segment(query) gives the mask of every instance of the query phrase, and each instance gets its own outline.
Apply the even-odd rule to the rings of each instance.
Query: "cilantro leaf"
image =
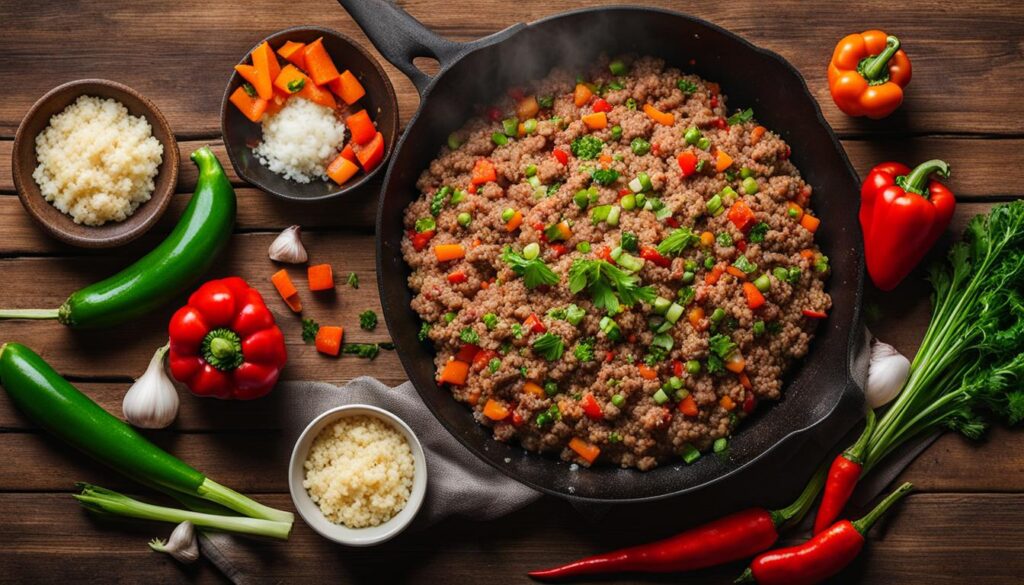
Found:
[[[564,341],[557,335],[549,332],[542,335],[534,341],[532,346],[534,351],[541,355],[548,361],[554,361],[558,360],[562,357],[564,350]]]
[[[677,86],[684,94],[688,95],[692,94],[696,92],[698,88],[697,84],[689,80],[685,79],[679,79],[677,82]]]
[[[527,288],[532,289],[542,285],[551,285],[556,284],[560,281],[560,277],[551,270],[541,259],[537,258],[530,260],[515,252],[510,247],[506,247],[503,251],[502,258],[511,268],[514,273],[522,277]]]
[[[613,313],[618,311],[620,305],[631,306],[640,301],[651,302],[656,295],[652,286],[640,286],[640,279],[601,259],[577,259],[570,268],[569,275],[570,291],[575,295],[585,289],[589,292],[596,307]]]
[[[677,255],[699,241],[699,237],[688,227],[681,227],[676,229],[665,238],[657,247],[657,252],[663,256]]]
[[[433,326],[427,322],[422,322],[419,331],[417,335],[418,340],[422,342],[428,339],[429,332]]]
[[[360,327],[367,331],[372,331],[377,327],[378,318],[375,312],[371,310],[367,310],[359,314]]]
[[[747,108],[734,114],[727,119],[727,123],[730,125],[734,125],[747,122],[753,119],[754,113],[751,108]]]
[[[305,318],[301,320],[302,328],[302,338],[305,343],[310,344],[315,343],[315,339],[320,327],[316,321],[310,318]]]

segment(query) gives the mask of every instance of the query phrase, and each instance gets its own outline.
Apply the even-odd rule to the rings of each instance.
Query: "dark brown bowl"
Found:
[[[239,64],[247,64],[252,50],[266,40],[275,51],[287,41],[308,43],[322,37],[326,49],[340,71],[351,70],[365,88],[366,94],[353,108],[365,107],[385,139],[385,157],[371,173],[361,173],[341,187],[331,181],[315,180],[305,184],[286,179],[260,164],[251,149],[262,140],[261,126],[250,121],[229,102],[229,97],[244,81],[237,72],[232,71],[222,100],[221,115],[221,128],[228,155],[236,172],[241,178],[267,192],[284,199],[302,201],[322,200],[337,197],[356,189],[385,168],[397,139],[399,125],[397,100],[392,84],[380,64],[364,49],[349,37],[330,29],[312,26],[302,26],[279,31],[262,40],[244,55]]]
[[[22,121],[17,131],[13,149],[13,178],[21,202],[31,217],[52,236],[66,243],[87,248],[107,248],[123,245],[137,238],[147,231],[164,213],[175,189],[180,164],[178,147],[172,129],[164,117],[153,103],[135,90],[117,82],[99,79],[84,79],[63,84],[53,89],[37,100]],[[32,175],[38,163],[36,156],[35,141],[38,134],[47,127],[52,116],[62,111],[82,95],[113,99],[123,104],[132,116],[144,116],[151,126],[153,135],[164,147],[163,157],[155,179],[155,187],[150,199],[139,206],[131,216],[120,222],[109,222],[101,226],[89,226],[75,223],[70,216],[62,212],[44,198],[38,185]]]

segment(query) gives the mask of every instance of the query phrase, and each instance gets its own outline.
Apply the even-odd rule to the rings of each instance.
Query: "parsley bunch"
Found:
[[[650,286],[640,286],[640,278],[627,273],[607,261],[599,259],[577,259],[569,269],[569,286],[572,293],[577,294],[585,289],[589,292],[596,307],[614,314],[618,312],[621,304],[628,307],[640,301],[652,302],[656,296],[654,288]]]

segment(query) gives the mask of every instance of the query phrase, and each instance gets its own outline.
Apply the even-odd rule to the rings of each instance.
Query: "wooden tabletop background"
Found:
[[[0,304],[10,308],[55,307],[73,290],[116,271],[151,248],[169,230],[187,202],[197,176],[186,155],[208,143],[229,167],[220,139],[218,116],[222,91],[232,66],[251,45],[275,30],[308,23],[335,28],[370,46],[362,32],[333,0],[213,2],[206,0],[25,3],[1,0],[0,11],[0,219]],[[954,166],[952,185],[959,199],[954,229],[996,202],[1019,196],[1024,142],[1024,5],[1004,1],[914,2],[869,1],[808,3],[784,0],[685,3],[663,0],[650,3],[696,14],[782,55],[801,71],[861,175],[875,163],[892,157],[910,163],[942,157]],[[157,229],[126,248],[97,253],[65,246],[44,235],[29,219],[16,197],[10,171],[12,139],[22,117],[36,98],[57,84],[91,76],[123,81],[151,98],[166,115],[178,137],[183,163],[177,196]],[[980,446],[954,436],[943,436],[902,475],[919,487],[883,527],[872,532],[866,555],[837,581],[865,583],[1012,583],[1024,578],[1024,435],[998,429]],[[0,582],[66,583],[157,582],[224,582],[224,577],[206,561],[186,569],[146,548],[147,539],[170,532],[168,526],[102,522],[83,512],[70,496],[75,481],[85,480],[132,491],[138,488],[37,431],[0,393]],[[259,544],[269,560],[260,571],[268,580],[284,582],[526,583],[525,571],[654,536],[642,520],[612,527],[586,521],[562,501],[546,498],[517,513],[487,524],[458,519],[371,550],[344,550],[316,536],[299,520],[290,542]],[[345,323],[351,341],[386,339],[383,327],[371,335],[354,327],[359,311],[379,308],[373,267],[374,213],[379,182],[344,200],[312,205],[286,204],[244,184],[232,174],[240,201],[236,235],[211,276],[240,274],[273,299],[266,248],[280,228],[301,223],[313,260],[331,262],[338,273],[357,272],[363,285],[358,291],[341,286],[332,302],[309,301],[307,312],[322,322]],[[180,416],[172,430],[148,433],[155,441],[222,482],[274,505],[291,508],[282,460],[291,446],[279,439],[273,398],[251,403],[222,403],[183,396]],[[103,332],[74,332],[51,322],[1,322],[0,341],[24,341],[108,410],[119,413],[122,394],[165,338],[170,306],[136,323]],[[830,102],[824,70],[835,42],[845,34],[875,27],[899,34],[913,62],[914,76],[904,107],[887,121],[872,123],[845,117]],[[400,2],[411,14],[450,39],[474,39],[513,24],[596,2],[527,0],[458,2],[410,0]],[[869,323],[875,333],[907,353],[914,352],[928,320],[927,286],[917,276],[892,294],[868,293]],[[395,385],[406,378],[393,351],[373,361],[323,358],[301,342],[297,318],[283,318],[291,358],[285,377],[343,382],[364,373]],[[388,64],[406,122],[419,100],[410,83]],[[688,583],[725,583],[739,572],[736,565],[684,579]],[[637,582],[680,581],[671,577],[630,577]]]

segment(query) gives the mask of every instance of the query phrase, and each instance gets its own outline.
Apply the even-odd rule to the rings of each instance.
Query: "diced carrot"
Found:
[[[332,93],[325,89],[312,83],[306,83],[296,95],[304,98],[314,103],[333,109],[337,108],[337,103]]]
[[[740,280],[746,280],[747,276],[743,271],[736,267],[731,265],[725,268],[727,273],[735,277]]]
[[[761,139],[766,132],[766,128],[762,126],[757,126],[750,132],[750,142],[751,146],[756,145]]]
[[[703,247],[710,247],[714,245],[715,241],[715,237],[713,233],[709,231],[705,231],[700,234],[700,242]]]
[[[720,150],[716,150],[716,171],[722,172],[729,168],[733,163],[733,158],[729,154],[724,151],[719,149]]]
[[[297,68],[290,64],[283,68],[275,79],[273,85],[284,93],[290,95],[298,93],[306,84],[312,84],[311,80]]]
[[[478,404],[481,392],[479,388],[473,388],[467,396],[467,403],[474,407]]]
[[[705,316],[705,312],[703,308],[697,305],[688,312],[688,320],[693,328],[699,329]]]
[[[815,254],[813,250],[808,249],[804,249],[799,252],[801,257],[807,260],[813,260]]]
[[[470,363],[457,360],[451,360],[445,364],[438,378],[439,383],[446,383],[458,386],[465,385],[469,370]]]
[[[568,446],[578,455],[589,464],[594,462],[600,454],[600,448],[577,437],[573,437],[570,441]]]
[[[799,224],[812,233],[816,232],[820,224],[820,219],[814,216],[805,213],[802,217]]]
[[[523,390],[527,393],[543,398],[546,394],[542,387],[538,384],[532,381],[526,381],[523,386]]]
[[[684,399],[679,402],[678,409],[681,412],[686,416],[691,416],[689,417],[697,416],[698,412],[698,408],[692,395],[687,395]]]
[[[440,244],[434,246],[435,255],[438,261],[448,261],[463,258],[465,255],[465,248],[460,244]]]
[[[258,123],[261,119],[267,109],[268,101],[259,97],[250,96],[243,86],[239,86],[230,96],[229,101],[236,106],[243,115],[252,122]]]
[[[488,400],[483,409],[483,415],[494,421],[502,421],[510,415],[509,409],[501,403],[493,399],[488,399]]]
[[[267,100],[271,99],[273,94],[273,82],[278,77],[281,70],[280,66],[275,55],[267,42],[264,42],[251,53],[252,64],[255,70],[257,82],[253,84],[260,98]]]
[[[734,351],[725,361],[724,365],[726,369],[734,373],[744,372],[746,363],[742,355],[739,351]]]
[[[315,346],[317,351],[324,354],[334,356],[339,355],[344,332],[343,327],[337,326],[321,326],[318,331],[315,337]]]
[[[273,96],[268,102],[266,113],[266,115],[273,115],[280,111],[286,104],[289,96],[282,93],[275,86]]]
[[[341,73],[339,77],[329,82],[328,87],[343,100],[346,104],[350,105],[355,103],[365,95],[365,89],[355,76],[348,70]]]
[[[756,218],[752,210],[744,200],[740,199],[735,202],[731,207],[727,216],[730,221],[740,230],[745,232],[754,222]]]
[[[674,115],[670,113],[665,113],[660,111],[650,104],[644,104],[643,109],[644,113],[655,122],[662,125],[669,126],[674,125]]]
[[[745,282],[743,285],[743,290],[746,296],[748,308],[753,309],[758,309],[766,303],[765,298],[759,289],[753,284],[749,282]]]
[[[297,290],[285,269],[282,269],[272,275],[271,280],[277,290],[282,298],[287,301],[290,297],[297,296],[298,294]]]
[[[523,222],[523,214],[517,210],[513,215],[511,219],[506,223],[505,228],[507,232],[511,232],[517,229]]]
[[[599,162],[606,166],[611,163],[614,159],[611,155],[606,153],[602,153],[598,158]]]
[[[329,290],[334,288],[334,282],[332,268],[330,264],[325,263],[323,264],[313,265],[308,267],[307,272],[308,283],[310,291],[320,291]]]
[[[582,120],[587,127],[594,130],[601,129],[607,127],[607,115],[603,112],[598,112],[594,113],[588,114],[582,116]]]
[[[364,171],[369,172],[375,168],[383,159],[385,148],[384,139],[382,133],[377,132],[371,141],[366,145],[354,147],[355,153],[358,160]]]
[[[731,411],[735,409],[736,405],[730,396],[726,395],[721,397],[719,401],[720,406],[727,411]]]
[[[489,182],[497,181],[497,173],[496,168],[492,162],[486,159],[480,159],[476,161],[471,172],[471,183],[474,185],[480,185]]]
[[[526,133],[525,125],[522,121],[517,124],[517,136],[521,137],[525,135]]]
[[[297,293],[293,295],[284,299],[284,301],[290,309],[292,311],[295,313],[301,313],[302,309],[301,299]]]
[[[575,86],[573,97],[574,95],[574,103],[577,107],[581,107],[590,101],[593,96],[593,92],[587,85],[580,83]]]
[[[234,68],[244,80],[255,88],[258,83],[258,78],[256,69],[252,65],[244,64],[234,65]]]
[[[306,69],[303,49],[306,47],[305,43],[292,41],[288,41],[278,49],[277,53],[287,61],[302,69]]]
[[[351,160],[347,158],[344,150],[330,164],[326,170],[328,176],[339,185],[343,185],[359,171],[359,166]]]
[[[644,364],[640,364],[637,368],[639,373],[641,377],[647,380],[653,380],[657,378],[657,373],[655,370]]]
[[[535,117],[539,111],[539,104],[535,96],[529,96],[519,101],[516,106],[516,114],[519,120],[523,121]]]
[[[305,69],[316,85],[322,86],[339,77],[339,73],[333,61],[324,47],[322,37],[312,42],[303,49],[305,64]]]
[[[748,390],[752,390],[752,385],[747,374],[744,372],[742,372],[737,375],[738,379],[743,387]]]
[[[365,108],[349,116],[345,119],[345,123],[351,133],[352,139],[356,144],[362,145],[367,143],[372,140],[377,131]]]
[[[787,215],[796,221],[801,221],[804,215],[802,207],[794,202],[791,201],[787,203]]]
[[[716,285],[722,275],[725,271],[724,267],[720,265],[716,265],[709,273],[705,275],[705,284],[710,285]]]
[[[353,162],[357,162],[356,154],[351,144],[346,144],[339,156],[344,158]]]

